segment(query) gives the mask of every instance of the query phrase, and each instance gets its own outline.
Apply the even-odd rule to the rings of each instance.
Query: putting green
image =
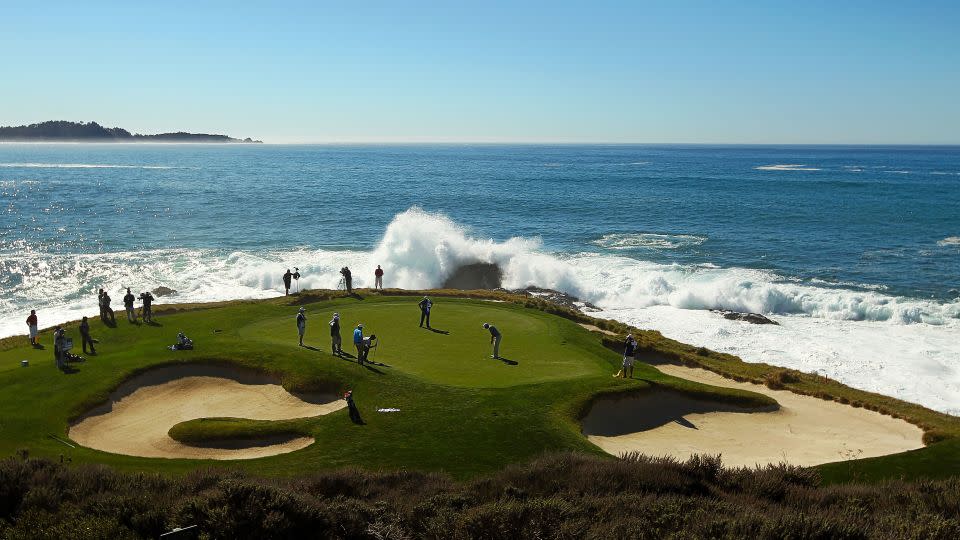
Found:
[[[431,322],[434,331],[419,327],[418,298],[393,297],[379,302],[354,302],[338,304],[321,309],[306,305],[308,321],[305,345],[319,349],[317,361],[332,361],[328,321],[335,310],[341,313],[343,349],[355,355],[352,339],[353,330],[359,322],[364,324],[364,334],[376,334],[381,345],[371,352],[370,358],[391,368],[434,383],[465,387],[504,387],[609,373],[611,364],[598,356],[596,347],[585,347],[570,337],[584,332],[575,323],[537,311],[519,311],[496,303],[445,299],[435,301]],[[242,335],[259,336],[280,346],[294,348],[297,344],[294,309],[288,314],[259,321],[239,329]],[[500,349],[501,360],[491,359],[490,333],[481,326],[485,321],[496,325],[504,335]]]

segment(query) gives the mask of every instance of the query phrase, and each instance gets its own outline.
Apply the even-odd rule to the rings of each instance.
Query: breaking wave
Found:
[[[767,165],[754,167],[755,170],[768,171],[819,171],[822,169],[807,166],[802,164],[775,164],[773,165]]]
[[[656,249],[678,249],[700,245],[708,239],[704,236],[682,234],[636,233],[624,234],[620,233],[606,234],[596,240],[592,241],[593,244],[609,249],[620,250],[628,250],[641,248]]]
[[[938,246],[944,247],[953,246],[960,246],[960,236],[952,236],[943,239],[937,242]]]

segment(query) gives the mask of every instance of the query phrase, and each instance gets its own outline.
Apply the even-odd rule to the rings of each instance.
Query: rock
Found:
[[[530,286],[525,289],[513,291],[512,292],[543,299],[568,308],[580,311],[591,312],[601,311],[600,308],[588,302],[585,302],[574,296],[558,291],[550,289],[546,289],[534,286]]]
[[[711,310],[711,312],[719,314],[729,320],[737,320],[755,324],[768,324],[779,325],[779,323],[761,314],[755,313],[745,313],[728,310]]]
[[[502,271],[496,264],[488,263],[475,263],[459,267],[443,284],[441,288],[448,289],[468,290],[481,289],[497,289],[501,287],[502,275]]]
[[[153,295],[157,297],[170,296],[176,295],[177,291],[173,289],[163,286],[159,286],[151,291]]]

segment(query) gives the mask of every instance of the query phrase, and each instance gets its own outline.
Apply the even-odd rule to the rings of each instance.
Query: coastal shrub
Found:
[[[457,482],[442,474],[401,471],[376,473],[355,469],[337,470],[294,479],[258,478],[235,470],[201,469],[179,476],[118,472],[106,467],[62,464],[44,460],[8,458],[0,461],[0,493],[7,512],[0,518],[0,538],[153,538],[178,526],[197,525],[205,538],[514,538],[709,537],[804,538],[956,538],[960,533],[960,479],[897,481],[875,484],[846,484],[822,486],[815,470],[786,465],[749,468],[723,468],[720,456],[698,456],[687,460],[631,454],[615,459],[572,453],[551,454],[469,481]]]

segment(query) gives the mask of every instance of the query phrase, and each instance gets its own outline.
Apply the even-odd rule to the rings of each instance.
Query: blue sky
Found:
[[[153,2],[31,2],[0,0],[0,125],[19,124],[51,119],[92,120],[145,133],[174,130],[217,132],[275,142],[433,141],[960,144],[960,1],[651,2],[452,2],[261,2],[175,1]]]

